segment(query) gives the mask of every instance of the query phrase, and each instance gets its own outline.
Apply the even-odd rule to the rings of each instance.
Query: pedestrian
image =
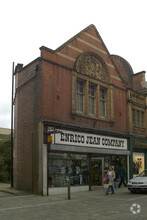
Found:
[[[117,186],[117,182],[119,178],[119,175],[116,169],[114,169],[115,175],[114,184],[113,182],[113,186],[116,190],[118,187]]]
[[[114,194],[113,181],[114,183],[115,176],[114,167],[112,166],[110,166],[108,172],[107,171],[108,178],[109,184],[108,182],[109,185],[106,192],[106,195],[108,195],[111,190],[113,195]]]
[[[121,167],[119,172],[120,180],[118,187],[119,189],[121,187],[122,183],[123,183],[126,188],[125,178],[126,176],[126,170],[121,163]]]

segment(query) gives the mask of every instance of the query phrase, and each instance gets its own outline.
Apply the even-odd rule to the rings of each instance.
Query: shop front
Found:
[[[131,178],[133,175],[133,177],[139,174],[145,169],[147,168],[147,141],[144,137],[144,139],[139,138],[135,138],[131,137],[131,146],[130,144],[131,149],[130,166],[130,170]]]
[[[92,190],[96,189],[100,187],[104,187],[103,178],[109,167],[111,165],[115,166],[115,169],[119,170],[120,166],[122,165],[126,168],[127,174],[127,179],[129,174],[129,159],[128,142],[126,138],[122,138],[110,136],[102,136],[102,135],[73,131],[63,130],[58,133],[52,134],[52,143],[48,145],[46,144],[43,145],[43,195],[50,194],[48,195],[68,192],[67,191],[68,180],[70,180],[71,192],[84,191]]]

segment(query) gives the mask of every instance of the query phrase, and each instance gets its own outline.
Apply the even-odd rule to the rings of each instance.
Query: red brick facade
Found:
[[[128,85],[126,82],[130,76],[126,75],[125,71],[121,65],[117,65],[119,60],[110,55],[102,39],[94,26],[92,24],[56,50],[54,51],[45,47],[41,47],[41,56],[37,59],[28,65],[19,69],[16,67],[16,86],[15,109],[15,132],[14,155],[14,187],[36,193],[41,193],[42,187],[42,160],[43,128],[42,121],[46,121],[50,120],[74,125],[79,126],[83,126],[91,128],[99,129],[103,131],[120,133],[124,134],[128,134],[129,131],[127,117],[128,117],[127,104],[127,87],[131,86],[131,78]],[[88,79],[95,83],[106,85],[110,94],[107,101],[109,106],[107,110],[109,115],[108,120],[103,120],[98,117],[92,118],[86,112],[85,115],[76,114],[74,111],[73,97],[74,85],[74,80],[75,74],[80,74],[76,72],[75,66],[78,59],[82,53],[89,53],[101,58],[101,59],[105,64],[109,81],[106,82],[102,79],[98,80],[89,76],[80,75],[84,80]],[[141,87],[137,86],[138,78],[141,74],[133,77],[133,81],[136,85],[137,89]],[[124,73],[125,74],[120,74],[120,70]]]

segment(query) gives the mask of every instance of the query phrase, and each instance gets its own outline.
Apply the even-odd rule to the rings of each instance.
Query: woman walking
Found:
[[[109,170],[107,173],[109,182],[109,185],[107,189],[106,194],[107,196],[109,193],[111,189],[112,193],[113,194],[114,194],[114,190],[113,185],[115,177],[114,167],[112,165],[111,167],[110,165]]]

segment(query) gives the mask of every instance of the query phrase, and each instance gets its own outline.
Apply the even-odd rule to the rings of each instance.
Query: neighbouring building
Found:
[[[147,100],[145,84],[145,72],[134,74],[132,69],[129,63],[121,57],[110,54],[97,30],[94,25],[90,25],[56,50],[52,50],[44,46],[40,48],[41,55],[36,59],[27,65],[18,64],[15,69],[15,103],[14,136],[14,187],[20,189],[43,195],[61,193],[66,191],[68,179],[70,182],[72,191],[92,190],[95,188],[104,186],[103,179],[105,172],[107,172],[109,165],[114,165],[119,170],[121,164],[126,168],[127,174],[127,180],[132,175],[133,157],[135,152],[144,153],[144,161],[146,156],[147,128],[146,124],[147,116]],[[140,110],[140,124],[136,126],[138,116],[132,115],[134,110]],[[140,102],[136,101],[136,97],[140,97]],[[139,132],[136,135],[135,128]],[[140,145],[143,150],[139,151]]]
[[[134,73],[131,67],[126,60],[118,56],[114,56],[113,59],[115,63],[125,82],[127,90],[127,98],[128,120],[128,126],[130,137],[130,176],[138,175],[140,173],[146,168],[147,168],[147,83],[145,80],[145,71],[140,72],[135,74]]]

